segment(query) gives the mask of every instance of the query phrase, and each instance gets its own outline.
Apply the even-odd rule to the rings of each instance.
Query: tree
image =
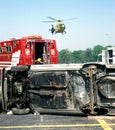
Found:
[[[106,49],[104,47],[100,45],[96,45],[96,47],[95,45],[92,51],[93,53],[93,60],[94,62],[97,61],[98,56],[102,51],[102,50]]]
[[[84,57],[83,55],[84,62],[92,62],[93,60],[92,49],[91,48],[87,48],[84,52]]]
[[[80,50],[76,51],[73,51],[72,54],[72,61],[75,63],[82,63],[83,61],[83,55],[84,51]]]
[[[59,52],[59,63],[79,63],[92,62],[96,62],[98,58],[98,56],[101,52],[102,54],[102,50],[105,50],[109,47],[113,47],[109,45],[105,47],[104,47],[100,45],[97,45],[92,48],[94,49],[88,48],[85,50],[76,50],[72,52],[67,49],[64,49]]]
[[[64,49],[60,51],[59,54],[59,63],[71,63],[72,61],[71,55],[71,51],[68,50],[68,49]]]

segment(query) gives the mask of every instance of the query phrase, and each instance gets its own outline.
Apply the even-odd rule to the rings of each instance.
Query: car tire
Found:
[[[30,111],[30,109],[29,108],[21,109],[17,108],[13,108],[12,110],[13,114],[18,115],[24,115],[29,113]]]

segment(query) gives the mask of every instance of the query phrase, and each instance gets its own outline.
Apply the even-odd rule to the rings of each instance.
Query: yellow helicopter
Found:
[[[52,25],[51,29],[48,30],[53,34],[56,33],[54,34],[59,33],[66,34],[65,28],[66,28],[65,24],[62,22],[65,20],[58,20],[54,18],[50,17],[46,17],[48,18],[52,20],[53,21],[42,21],[45,22],[56,22],[55,27],[52,23]],[[74,18],[70,19],[66,19],[68,20],[72,20]],[[74,19],[76,19],[75,17]]]

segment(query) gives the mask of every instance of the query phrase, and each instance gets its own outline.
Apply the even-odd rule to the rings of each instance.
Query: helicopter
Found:
[[[51,29],[48,30],[53,34],[56,33],[54,34],[59,33],[66,34],[65,28],[66,28],[65,24],[62,22],[65,20],[58,20],[54,18],[50,17],[46,17],[48,18],[52,20],[53,21],[42,21],[45,22],[56,22],[54,27],[53,23],[51,26]],[[77,18],[73,18],[71,19],[66,19],[69,20],[75,19]]]

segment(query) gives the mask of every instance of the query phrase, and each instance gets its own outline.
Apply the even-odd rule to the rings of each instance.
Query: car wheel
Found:
[[[27,114],[31,111],[30,110],[29,108],[21,109],[17,108],[13,108],[12,110],[13,114],[18,115],[22,115]]]

